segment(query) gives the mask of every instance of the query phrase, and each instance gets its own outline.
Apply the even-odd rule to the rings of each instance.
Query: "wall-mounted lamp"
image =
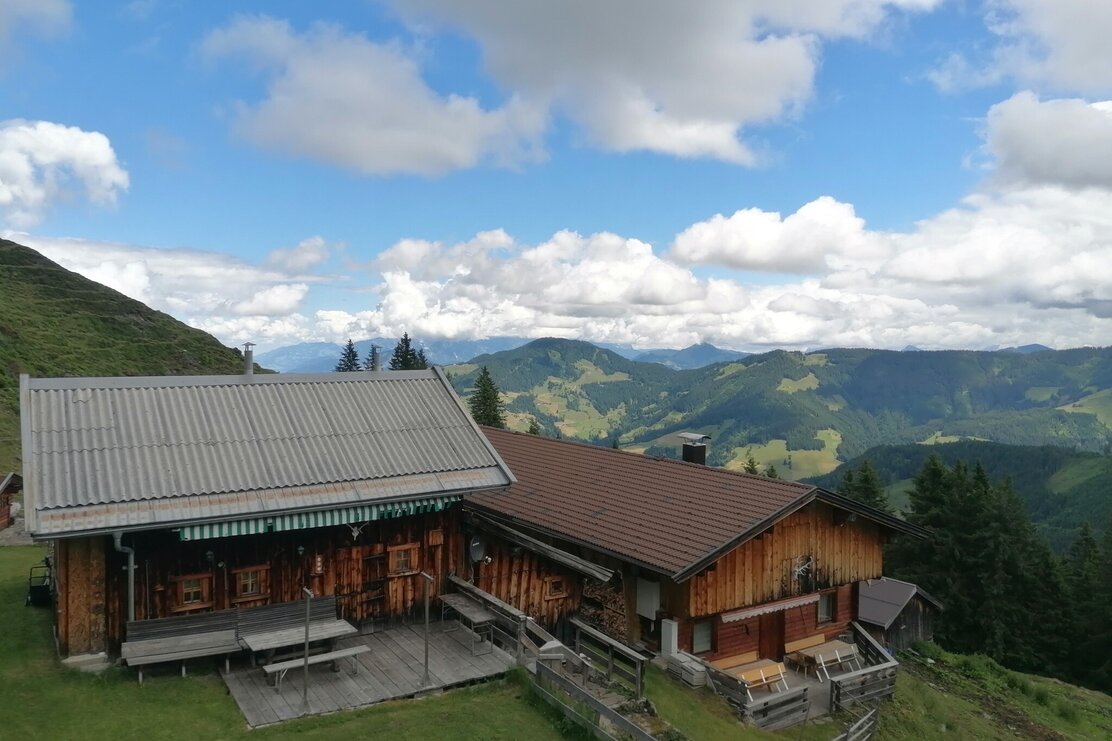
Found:
[[[304,555],[305,550],[304,546],[300,545],[296,547],[296,549],[298,556],[301,557]]]

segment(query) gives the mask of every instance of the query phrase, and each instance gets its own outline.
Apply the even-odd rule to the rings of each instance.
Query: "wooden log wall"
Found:
[[[211,575],[211,602],[204,610],[301,600],[301,588],[307,586],[319,595],[336,595],[342,618],[357,624],[366,619],[410,617],[423,610],[422,570],[435,577],[429,593],[433,599],[440,593],[448,567],[446,548],[458,523],[453,511],[370,522],[356,535],[346,526],[180,542],[176,533],[161,531],[124,535],[124,544],[136,548],[135,619],[159,618],[177,614],[175,577],[190,575]],[[126,555],[115,551],[109,539],[83,539],[67,542],[77,549],[86,541],[106,541],[107,569],[106,602],[101,603],[101,614],[107,613],[108,649],[115,653],[124,637],[127,609]],[[235,578],[238,568],[266,566],[263,578],[264,594],[248,599],[237,599]],[[390,575],[391,549],[411,544],[418,546],[406,572]],[[86,591],[66,597],[69,603],[83,604],[89,601]],[[381,581],[365,572],[381,568]],[[59,627],[67,621],[59,610]],[[381,590],[382,599],[373,598]]]
[[[548,630],[554,631],[563,619],[578,610],[582,602],[584,577],[573,571],[542,556],[484,532],[483,537],[487,543],[486,554],[492,561],[488,564],[484,563],[472,564],[466,553],[466,536],[461,535],[459,544],[450,550],[457,560],[453,563],[452,570],[481,589],[527,614]]]
[[[57,593],[56,612],[58,644],[63,657],[107,651],[106,592],[106,550],[113,548],[110,539],[103,536],[78,539],[56,541],[54,551],[54,576]]]
[[[768,531],[726,554],[707,569],[687,581],[687,598],[669,606],[671,612],[682,617],[699,617],[882,576],[884,535],[874,523],[858,518],[852,521],[842,512],[822,503],[814,503],[778,523]],[[811,557],[811,566],[804,578],[794,578],[794,569],[802,557]]]

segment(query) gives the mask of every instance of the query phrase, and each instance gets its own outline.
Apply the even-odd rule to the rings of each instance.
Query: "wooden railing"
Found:
[[[833,741],[870,741],[876,733],[878,722],[878,710],[873,708],[849,725],[845,732],[831,740]]]
[[[831,712],[859,704],[878,700],[892,695],[895,691],[895,684],[899,663],[884,650],[869,633],[855,621],[851,625],[857,647],[867,665],[859,670],[837,675],[831,678]]]
[[[810,707],[810,700],[806,686],[780,692],[776,692],[751,700],[744,684],[739,678],[716,668],[708,662],[702,662],[706,668],[708,681],[713,690],[728,701],[735,709],[739,716],[758,727],[769,730],[782,729],[805,721]]]
[[[654,737],[642,729],[627,718],[598,699],[591,692],[580,687],[562,674],[550,668],[542,662],[538,662],[536,668],[536,691],[541,698],[561,710],[568,718],[581,725],[598,738],[617,741],[615,737],[601,727],[600,719],[604,719],[625,737],[630,737],[636,741],[655,741]]]
[[[602,673],[608,681],[618,680],[633,690],[636,700],[643,698],[645,668],[650,659],[573,616],[568,622],[576,629],[574,651],[581,656],[587,658],[596,672]]]

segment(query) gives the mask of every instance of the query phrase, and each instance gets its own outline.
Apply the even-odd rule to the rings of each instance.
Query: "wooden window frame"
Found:
[[[269,601],[270,593],[269,564],[258,564],[234,568],[230,570],[234,587],[234,595],[231,603],[253,602],[265,600]],[[247,594],[242,591],[243,582],[242,576],[249,573],[256,574],[259,592]]]
[[[200,572],[169,577],[173,587],[173,604],[169,611],[173,612],[188,612],[212,609],[214,605],[213,593],[214,577],[213,572]],[[199,581],[201,600],[188,603],[184,601],[185,587],[187,581]]]
[[[553,576],[545,577],[545,600],[563,599],[569,596],[568,581],[565,576]]]
[[[816,602],[816,625],[827,625],[836,621],[837,611],[837,593],[834,591],[828,592],[820,593],[818,602]],[[822,612],[823,604],[828,599],[830,608],[828,616],[824,619]]]
[[[412,542],[387,548],[388,560],[387,577],[396,577],[416,574],[420,572],[421,546],[420,542]],[[406,563],[404,568],[399,568],[398,562],[404,552]]]
[[[692,620],[692,649],[691,653],[695,655],[710,653],[714,651],[714,622],[713,618]],[[708,630],[707,641],[707,645],[705,649],[700,650],[696,645],[697,628],[702,625],[706,625]]]

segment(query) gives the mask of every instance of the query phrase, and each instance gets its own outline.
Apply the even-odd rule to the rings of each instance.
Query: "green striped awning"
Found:
[[[459,494],[379,504],[370,504],[354,507],[316,511],[193,525],[178,529],[180,541],[188,541],[344,525],[440,511],[452,503],[463,499]]]

